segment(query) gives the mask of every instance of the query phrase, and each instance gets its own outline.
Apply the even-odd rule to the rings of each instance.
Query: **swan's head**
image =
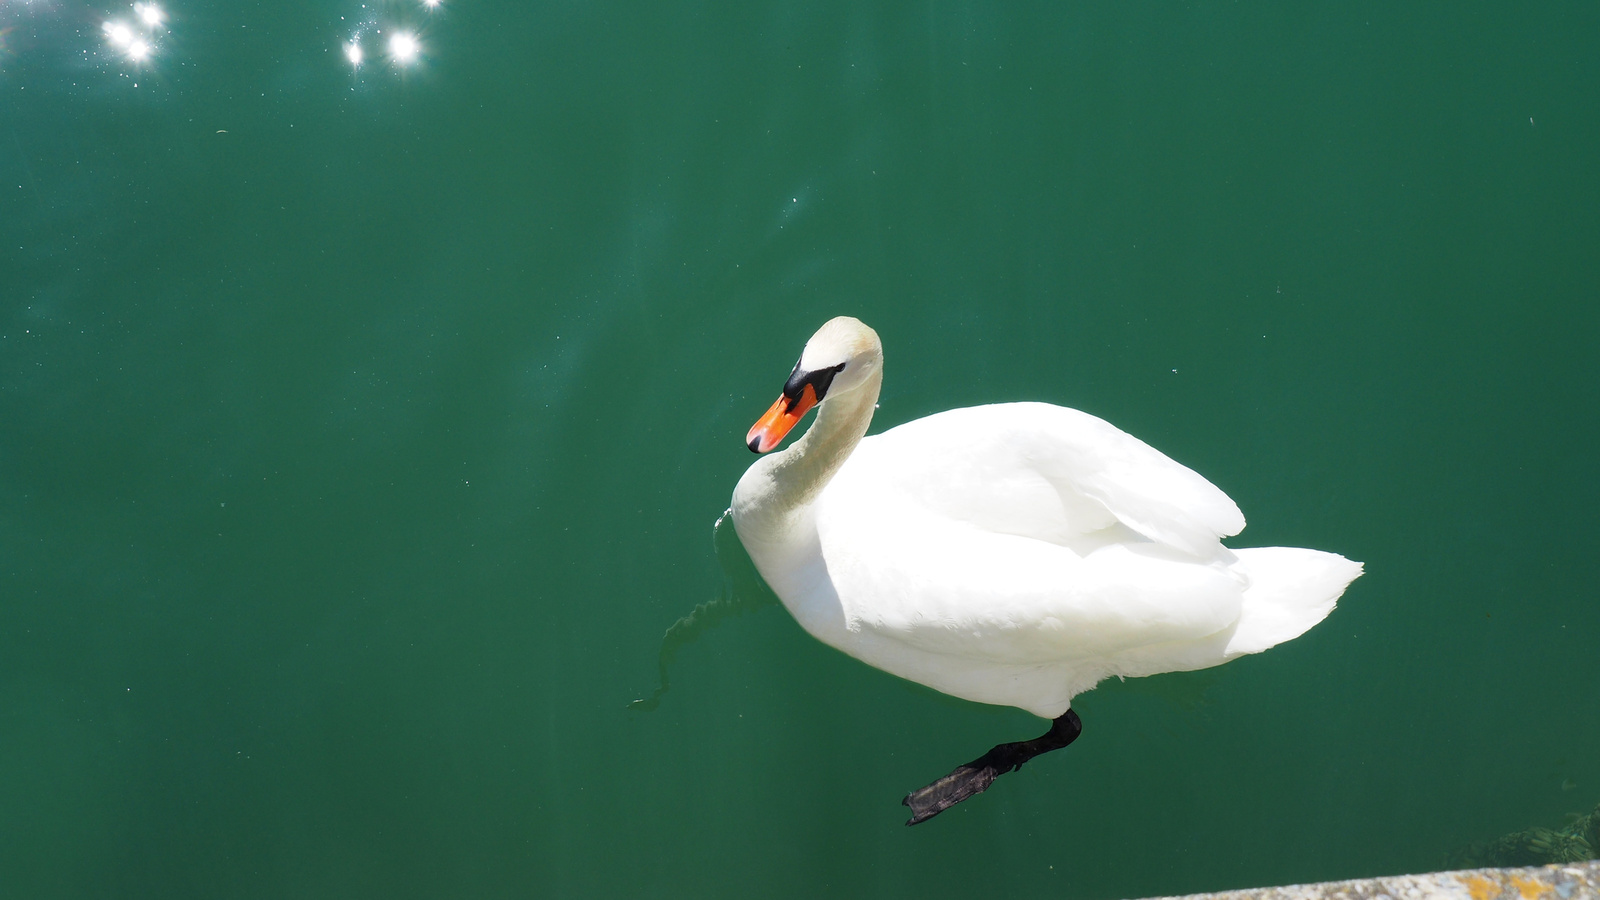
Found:
[[[882,370],[882,345],[875,331],[855,318],[843,316],[828,321],[808,341],[778,400],[747,434],[747,444],[753,452],[765,453],[775,449],[785,436],[812,407],[828,399],[859,389]]]

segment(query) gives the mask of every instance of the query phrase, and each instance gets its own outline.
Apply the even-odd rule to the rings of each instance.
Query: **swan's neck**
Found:
[[[871,374],[857,389],[829,397],[819,406],[816,420],[802,438],[786,450],[772,454],[753,465],[739,483],[734,499],[735,522],[742,537],[752,526],[770,535],[787,529],[799,515],[804,514],[861,440],[869,427],[880,391],[882,374],[881,369]]]

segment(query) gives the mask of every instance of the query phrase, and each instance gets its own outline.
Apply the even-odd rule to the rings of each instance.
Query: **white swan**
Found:
[[[882,347],[876,332],[852,317],[829,320],[807,343],[777,402],[748,433],[752,451],[768,453],[813,405],[820,406],[815,423],[797,443],[752,464],[735,487],[731,512],[739,536],[759,572],[805,630],[825,643],[882,670],[970,701],[1015,706],[1054,721],[1051,730],[1036,740],[1004,744],[906,798],[915,824],[987,788],[994,779],[1035,755],[1069,744],[1082,728],[1070,700],[1108,676],[1137,676],[1210,667],[1297,637],[1327,615],[1363,565],[1332,553],[1292,548],[1227,549],[1220,542],[1246,525],[1235,503],[1203,477],[1097,417],[1044,403],[1009,403],[944,411],[865,438],[882,384]]]

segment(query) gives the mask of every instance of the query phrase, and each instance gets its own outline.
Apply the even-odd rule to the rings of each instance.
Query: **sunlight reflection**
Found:
[[[424,42],[428,27],[417,28],[416,11],[409,13],[392,9],[392,4],[363,3],[361,12],[348,18],[348,36],[338,50],[353,70],[361,70],[368,59],[386,58],[392,71],[410,68],[425,63],[428,49]],[[444,7],[444,0],[413,0],[417,6],[432,14]],[[366,72],[359,77],[364,81]]]
[[[408,32],[397,32],[390,37],[389,44],[389,52],[395,62],[404,65],[414,62],[420,54],[421,48],[415,35]]]
[[[154,3],[136,3],[133,8],[140,19],[148,29],[160,26],[166,18],[162,9]]]
[[[108,21],[102,26],[111,45],[123,48],[129,47],[135,39],[132,29],[125,23],[113,21]]]
[[[104,22],[102,27],[109,45],[121,51],[130,61],[143,62],[156,53],[155,34],[166,20],[166,12],[156,3],[134,3],[133,10],[142,29],[142,34],[126,21],[110,20]]]

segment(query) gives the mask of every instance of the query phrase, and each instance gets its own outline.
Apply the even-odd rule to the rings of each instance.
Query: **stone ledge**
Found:
[[[1491,868],[1386,877],[1189,895],[1183,898],[1150,898],[1154,900],[1600,900],[1600,860],[1526,868]]]

